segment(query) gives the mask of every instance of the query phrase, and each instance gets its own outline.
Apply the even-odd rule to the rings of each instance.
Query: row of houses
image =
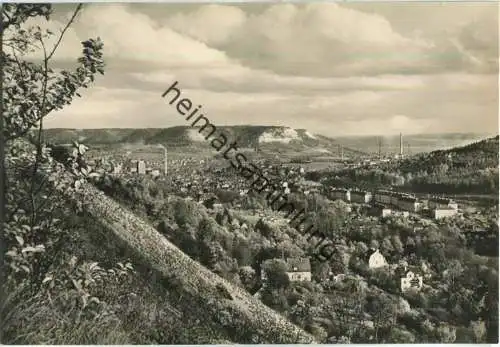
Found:
[[[417,213],[428,209],[432,214],[433,218],[438,219],[452,216],[458,213],[458,204],[452,200],[439,197],[432,197],[427,201],[423,201],[410,194],[385,190],[379,190],[374,193],[367,191],[354,189],[336,188],[331,188],[330,197],[335,200],[339,199],[351,203],[372,203],[381,207],[383,215],[391,214],[391,209],[388,207],[393,207],[413,213]]]
[[[395,271],[395,275],[399,277],[400,283],[400,288],[402,292],[406,292],[412,290],[419,291],[423,287],[425,267],[424,269],[414,266],[409,266],[405,262],[401,264],[394,265],[390,265],[383,256],[378,249],[370,249],[367,255],[368,265],[369,269],[391,268],[392,267]]]
[[[404,262],[400,264],[396,264],[392,265],[387,262],[385,258],[378,249],[370,249],[366,255],[367,264],[369,269],[380,269],[382,268],[393,269],[395,275],[399,278],[401,291],[406,292],[412,290],[419,291],[423,286],[425,277],[427,277],[425,269],[417,266],[409,266]],[[309,282],[312,280],[311,265],[308,258],[290,258],[284,259],[286,266],[286,274],[291,282]],[[271,260],[270,258],[262,263],[261,279],[265,284],[269,279],[269,275],[265,269],[265,264]],[[335,276],[332,275],[333,280],[339,280],[346,275],[343,274]]]

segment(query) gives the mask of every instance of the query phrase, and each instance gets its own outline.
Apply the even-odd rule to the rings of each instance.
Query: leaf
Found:
[[[35,248],[35,252],[44,252],[45,250],[45,246],[42,244],[38,244],[40,245],[36,245]]]
[[[53,276],[51,275],[47,275],[49,276],[46,276],[42,282],[42,284],[44,284],[48,282],[53,280]]]
[[[27,246],[29,247],[26,247],[22,249],[22,253],[31,252],[37,252],[37,249],[31,246]]]
[[[81,289],[82,291],[81,282],[80,280],[76,281],[73,279],[72,278],[72,282],[75,288],[80,291]]]
[[[83,155],[86,151],[88,148],[88,147],[82,144],[81,143],[78,147],[78,149],[79,153]]]
[[[12,257],[16,257],[18,254],[16,250],[14,249],[15,250],[11,250],[7,252],[6,251],[6,255]]]
[[[17,241],[20,245],[21,246],[25,245],[24,244],[24,239],[20,236],[15,236],[15,237]]]
[[[72,257],[69,262],[70,267],[74,267],[76,265],[77,261],[78,260],[76,256],[72,256]]]

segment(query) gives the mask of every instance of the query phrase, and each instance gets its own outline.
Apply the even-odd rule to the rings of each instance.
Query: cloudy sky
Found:
[[[106,74],[69,107],[50,116],[46,124],[50,127],[90,128],[111,127],[167,127],[188,124],[160,95],[177,79],[184,95],[201,106],[213,124],[284,125],[326,135],[350,135],[408,133],[465,132],[493,133],[498,131],[498,5],[493,3],[282,3],[271,4],[88,4],[64,39],[55,59],[56,67],[67,66],[79,56],[81,40],[99,36],[105,43]],[[49,24],[53,29],[61,27],[75,5],[56,5],[56,14]]]

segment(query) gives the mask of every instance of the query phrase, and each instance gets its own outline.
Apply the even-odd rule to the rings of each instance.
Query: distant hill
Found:
[[[458,194],[498,194],[499,184],[499,135],[467,145],[446,150],[439,150],[426,154],[422,154],[401,162],[399,172],[408,175],[413,175],[413,179],[407,181],[406,186],[417,192],[453,193]]]
[[[333,185],[344,186],[355,186],[373,189],[386,188],[392,187],[418,193],[459,194],[498,194],[499,162],[499,135],[466,145],[445,150],[439,150],[428,153],[421,153],[400,161],[394,161],[367,168],[345,169],[326,175],[326,182]]]
[[[474,142],[470,144],[445,150],[438,150],[423,154],[418,155],[407,159],[401,162],[400,171],[407,172],[424,171],[431,173],[436,171],[443,170],[443,165],[446,165],[446,170],[453,174],[453,170],[463,174],[462,169],[470,171],[477,171],[493,169],[498,169],[499,161],[499,136],[494,137]]]
[[[415,154],[425,152],[431,152],[437,150],[451,149],[458,146],[462,146],[491,136],[491,134],[463,133],[445,133],[441,134],[417,134],[407,135],[403,134],[403,147],[405,154]],[[381,146],[381,153],[389,155],[399,153],[400,148],[399,135],[391,136],[358,136],[338,137],[334,138],[340,143],[348,147],[355,148],[365,152],[374,153],[378,153],[380,140]]]
[[[71,142],[76,140],[89,145],[132,144],[142,144],[146,145],[161,144],[171,147],[198,146],[208,146],[203,134],[199,134],[199,128],[194,128],[187,126],[178,126],[162,129],[155,128],[135,129],[47,129],[44,136],[48,142],[58,144]],[[281,126],[256,126],[245,125],[241,126],[226,126],[218,127],[217,130],[226,133],[230,141],[236,141],[240,148],[257,148],[262,151],[308,153],[314,153],[325,156],[338,156],[340,145],[336,140],[324,136],[311,134],[306,129],[297,129]],[[343,151],[345,156],[362,156],[366,153],[344,146]]]

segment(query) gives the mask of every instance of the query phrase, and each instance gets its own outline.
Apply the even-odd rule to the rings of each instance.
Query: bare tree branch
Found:
[[[79,3],[76,8],[72,16],[62,31],[56,43],[46,59],[50,60],[53,55],[61,42],[63,37],[65,33],[73,22],[80,10],[82,9],[83,5],[82,3]]]
[[[34,224],[36,217],[36,198],[35,187],[37,171],[40,164],[41,159],[42,155],[42,148],[43,116],[45,113],[45,107],[47,90],[48,74],[48,62],[47,51],[44,43],[42,38],[40,36],[39,40],[41,44],[43,50],[44,58],[44,76],[42,94],[42,102],[40,106],[39,114],[40,118],[39,124],[38,135],[36,146],[36,154],[31,183],[31,192],[32,214],[32,225]]]

